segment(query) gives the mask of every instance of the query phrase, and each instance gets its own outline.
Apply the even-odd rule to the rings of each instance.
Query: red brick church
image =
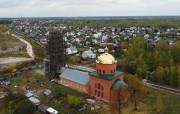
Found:
[[[92,96],[97,97],[103,100],[108,102],[112,100],[114,98],[113,93],[119,89],[120,85],[126,85],[123,80],[124,78],[123,72],[119,71],[116,70],[116,66],[117,62],[114,57],[110,54],[109,55],[108,50],[106,47],[106,52],[97,57],[96,64],[96,71],[91,72],[89,73],[71,69],[67,68],[62,68],[59,83],[63,85],[67,86],[78,91],[88,94]]]

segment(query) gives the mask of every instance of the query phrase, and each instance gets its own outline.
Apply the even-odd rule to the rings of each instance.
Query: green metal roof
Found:
[[[103,75],[99,74],[95,71],[88,74],[91,76],[93,76],[107,80],[111,80],[116,77],[124,73],[124,72],[117,71],[115,74],[107,74]]]
[[[112,90],[117,91],[120,89],[120,85],[124,86],[128,86],[127,85],[123,80],[117,79],[119,80],[116,80],[113,84],[111,88]]]

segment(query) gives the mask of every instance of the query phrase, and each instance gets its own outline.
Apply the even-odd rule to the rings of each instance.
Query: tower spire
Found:
[[[106,45],[105,52],[106,53],[108,53],[108,49],[109,50],[107,46]]]

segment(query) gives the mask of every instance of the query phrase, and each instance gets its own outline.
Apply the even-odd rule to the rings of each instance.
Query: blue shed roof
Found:
[[[80,71],[67,68],[62,67],[64,68],[61,69],[62,73],[60,76],[61,77],[65,79],[67,79],[81,84],[86,85],[89,83],[89,77],[88,72],[84,72]]]
[[[34,97],[30,97],[29,100],[35,104],[36,104],[40,103],[40,99],[39,101],[38,99]]]
[[[0,76],[0,81],[5,80],[7,78],[4,76]]]

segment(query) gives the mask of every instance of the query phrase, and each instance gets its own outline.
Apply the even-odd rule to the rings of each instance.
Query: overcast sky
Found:
[[[153,16],[176,15],[180,15],[180,0],[0,0],[0,17],[21,17],[21,15],[24,17],[64,17],[69,16],[67,17],[76,16]]]

